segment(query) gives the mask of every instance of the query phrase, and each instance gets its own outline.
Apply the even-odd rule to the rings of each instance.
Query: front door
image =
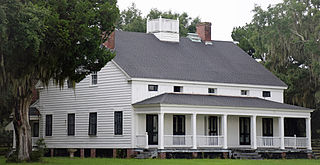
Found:
[[[249,145],[251,144],[250,137],[250,118],[248,117],[241,117],[239,118],[240,138],[240,145]]]
[[[158,143],[158,115],[146,115],[146,131],[148,134],[148,144],[151,145],[157,145]]]

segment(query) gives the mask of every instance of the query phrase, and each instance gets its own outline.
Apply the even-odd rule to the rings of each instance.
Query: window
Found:
[[[247,96],[249,92],[248,90],[241,90],[241,95],[246,95]]]
[[[263,118],[263,136],[271,136],[272,138],[273,134],[273,119],[271,118]]]
[[[117,135],[122,135],[123,123],[123,112],[121,111],[115,111],[114,114],[114,134]]]
[[[39,123],[38,122],[34,122],[33,124],[32,131],[32,137],[39,137]]]
[[[182,86],[174,86],[174,92],[182,92],[183,88]]]
[[[75,115],[73,112],[72,114],[68,114],[68,135],[75,135]]]
[[[213,94],[215,94],[217,90],[216,88],[208,88],[208,93]]]
[[[52,115],[46,115],[46,125],[45,129],[46,127],[45,131],[45,135],[48,136],[52,136]]]
[[[68,88],[73,88],[73,84],[72,80],[67,80],[67,84]]]
[[[185,135],[185,116],[183,115],[173,115],[173,135]]]
[[[91,75],[91,85],[95,85],[98,84],[98,77],[97,72],[92,72]]]
[[[158,85],[148,85],[148,91],[158,91]]]
[[[263,91],[262,95],[263,93],[263,97],[271,97],[271,92],[269,91]]]
[[[240,136],[240,145],[250,145],[251,142],[250,137],[251,139],[250,135],[251,133],[250,122],[250,118],[248,117],[240,117],[239,120]]]
[[[88,135],[96,135],[97,133],[97,113],[95,112],[93,113],[89,113],[89,126]]]

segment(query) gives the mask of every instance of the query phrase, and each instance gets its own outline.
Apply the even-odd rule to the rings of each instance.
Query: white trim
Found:
[[[159,83],[157,82],[170,83],[187,84],[200,85],[217,86],[223,86],[236,87],[253,88],[257,88],[262,89],[260,88],[269,89],[287,89],[287,87],[285,86],[276,86],[262,85],[246,84],[242,84],[224,83],[216,83],[210,82],[192,81],[181,80],[163,79],[162,79],[144,78],[131,78],[131,81],[137,81],[150,82]]]

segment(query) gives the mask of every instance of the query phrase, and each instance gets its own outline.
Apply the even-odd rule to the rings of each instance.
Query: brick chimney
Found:
[[[200,22],[202,23],[198,23],[196,27],[196,32],[201,39],[206,45],[210,45],[212,44],[211,35],[211,23],[209,22]]]
[[[102,44],[104,45],[104,46],[112,50],[115,48],[115,31],[113,31],[110,35],[106,42]]]

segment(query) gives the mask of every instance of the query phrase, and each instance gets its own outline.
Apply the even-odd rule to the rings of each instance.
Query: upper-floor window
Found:
[[[71,80],[67,80],[67,84],[68,88],[73,88],[73,82]]]
[[[46,115],[46,120],[45,131],[45,135],[48,136],[52,136],[52,115]]]
[[[88,135],[96,135],[97,133],[97,113],[95,112],[93,113],[89,113],[89,126]]]
[[[269,91],[263,91],[262,93],[263,97],[271,97],[271,92]]]
[[[91,85],[95,85],[98,84],[98,77],[97,72],[92,72],[91,75]]]
[[[123,125],[123,112],[121,111],[115,111],[114,114],[114,134],[117,135],[122,135]]]
[[[182,92],[183,91],[183,87],[181,86],[174,86],[173,89],[174,92]]]
[[[243,95],[248,96],[249,92],[248,90],[241,90],[241,95]]]
[[[158,91],[158,85],[148,85],[148,91]]]
[[[68,132],[68,135],[75,135],[75,114],[73,113],[69,114],[68,115],[68,130],[67,128]]]
[[[217,90],[216,88],[208,88],[208,93],[211,94],[216,94]]]

